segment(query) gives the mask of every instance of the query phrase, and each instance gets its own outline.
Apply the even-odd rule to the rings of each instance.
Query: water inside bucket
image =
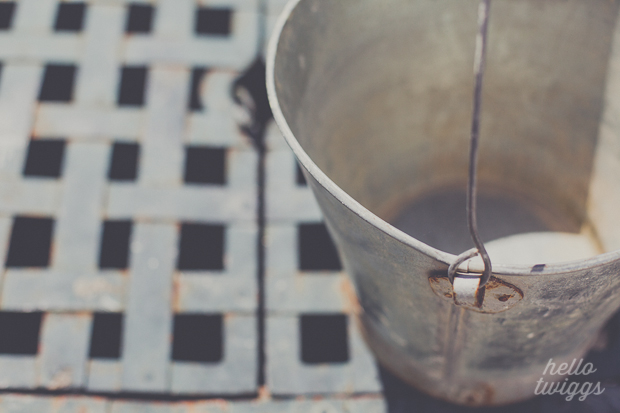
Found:
[[[532,265],[569,261],[589,258],[603,252],[588,227],[584,226],[580,232],[576,232],[568,222],[564,222],[554,214],[532,203],[509,194],[489,193],[478,193],[478,223],[479,231],[494,263]],[[453,189],[435,193],[419,198],[404,208],[391,223],[402,231],[427,244],[438,249],[455,254],[459,254],[473,246],[465,217],[466,194],[464,190]]]

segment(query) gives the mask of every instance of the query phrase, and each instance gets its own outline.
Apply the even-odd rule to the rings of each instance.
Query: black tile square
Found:
[[[85,12],[86,10],[86,4],[81,2],[62,2],[58,5],[54,29],[56,31],[61,31],[78,32],[82,31]]]
[[[152,5],[135,3],[129,5],[126,25],[125,29],[126,33],[150,33],[152,29],[152,22],[154,14],[154,8]]]
[[[201,98],[200,91],[201,84],[205,74],[208,72],[208,68],[198,67],[197,68],[193,68],[192,72],[190,90],[190,97],[188,107],[190,111],[201,111],[204,109]]]
[[[64,140],[56,139],[36,139],[29,142],[26,160],[23,172],[24,176],[48,177],[57,178],[61,175],[65,149],[66,144]]]
[[[117,102],[119,106],[143,106],[145,99],[145,91],[147,79],[147,68],[142,66],[127,66],[122,68],[121,75],[121,80],[119,86]]]
[[[300,316],[301,356],[303,362],[307,364],[330,363],[343,363],[349,361],[349,350],[347,328],[348,317],[343,314],[305,314]]]
[[[181,225],[179,253],[177,268],[180,270],[223,270],[224,226],[216,224],[207,224],[185,223]]]
[[[132,226],[132,222],[128,220],[109,220],[104,222],[103,226],[100,246],[99,267],[102,269],[126,269],[128,265],[129,249]]]
[[[341,263],[336,248],[332,239],[323,223],[316,224],[299,224],[298,229],[299,269],[303,271],[319,271],[323,270],[338,271],[342,269]]]
[[[214,315],[200,314],[176,314],[174,317],[173,336],[172,360],[178,361],[214,363],[222,361],[223,356],[223,322],[222,315],[218,314]]]
[[[49,264],[51,243],[54,223],[53,219],[47,218],[38,218],[18,216],[13,219],[13,225],[10,238],[9,249],[6,262],[6,267],[47,267]]]
[[[195,23],[195,32],[198,34],[214,35],[225,36],[230,34],[231,24],[232,10],[227,8],[214,8],[202,7],[197,9]]]
[[[123,313],[94,313],[93,318],[89,354],[89,358],[94,359],[119,359],[121,352],[121,345],[123,322]]]
[[[296,162],[296,184],[299,186],[307,186],[307,183],[300,166]]]
[[[225,148],[218,148],[199,146],[188,146],[186,150],[185,170],[184,179],[185,183],[200,184],[210,184],[221,185],[225,184],[226,152]]]
[[[45,66],[44,76],[39,95],[39,101],[46,102],[68,102],[72,100],[74,87],[74,80],[77,69],[75,65],[65,64],[49,64]]]
[[[0,30],[7,30],[11,28],[13,19],[14,13],[16,6],[15,2],[0,2]]]
[[[38,352],[39,339],[42,316],[42,312],[32,312],[28,313],[20,312],[10,312],[2,311],[0,314],[0,354],[25,355],[36,355]]]
[[[111,160],[108,172],[108,178],[112,181],[134,181],[137,176],[137,169],[139,153],[139,144],[133,143],[115,142],[113,146]]]

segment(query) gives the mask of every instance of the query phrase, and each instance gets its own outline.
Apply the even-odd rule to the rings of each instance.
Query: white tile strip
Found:
[[[137,140],[144,126],[145,113],[141,109],[133,108],[96,108],[65,104],[45,103],[40,105],[34,127],[35,134],[39,136],[70,136],[82,140],[95,140],[110,139],[110,137],[121,137],[125,140]],[[2,95],[0,92],[0,100]]]
[[[172,403],[168,402],[126,401],[122,400],[114,401],[94,397],[72,396],[42,396],[6,394],[0,396],[0,411],[14,413],[48,412],[53,413],[386,413],[385,401],[378,397],[362,397],[347,399],[326,398],[322,400],[250,401],[226,401],[222,400],[181,402]]]
[[[176,186],[181,185],[184,160],[184,154],[182,142],[184,123],[184,116],[186,111],[189,76],[189,70],[183,69],[151,66],[147,74],[148,94],[147,115],[145,137],[142,152],[140,183],[144,185]]]
[[[32,388],[37,386],[38,367],[37,358],[33,356],[2,355],[0,358],[0,387],[5,388]]]
[[[54,0],[20,0],[15,11],[14,32],[31,33],[35,33],[47,35],[51,34],[51,27],[56,14],[57,2]]]
[[[62,185],[57,181],[52,179],[40,178],[27,178],[20,182],[15,181],[7,182],[0,182],[0,198],[2,201],[0,204],[0,214],[5,214],[9,215],[17,212],[24,215],[43,215],[52,216],[58,214],[60,208],[62,196]]]
[[[119,311],[125,308],[125,300],[127,277],[119,271],[110,271],[76,276],[76,273],[62,273],[44,270],[28,269],[6,269],[0,304],[2,310],[21,311],[41,310],[46,311]]]
[[[20,177],[23,167],[23,163],[32,125],[39,86],[42,73],[42,64],[6,63],[2,66],[0,98],[0,135],[2,139],[0,143],[0,178],[4,179],[8,178],[13,179]],[[0,56],[2,49],[2,36],[0,36]]]
[[[90,5],[85,14],[86,44],[78,72],[76,90],[76,102],[80,105],[101,108],[110,108],[115,102],[120,72],[117,61],[124,27],[125,8],[121,6],[101,5]]]
[[[110,148],[108,144],[102,143],[71,143],[66,146],[64,158],[63,185],[63,196],[60,210],[57,215],[54,230],[54,244],[52,262],[52,268],[59,271],[79,273],[83,272],[94,273],[97,267],[102,222],[102,209],[108,160]]]
[[[167,391],[170,385],[169,368],[170,342],[172,319],[171,305],[172,291],[171,274],[174,270],[176,256],[177,230],[175,226],[162,224],[137,224],[134,229],[135,233],[132,244],[131,271],[128,302],[126,311],[123,340],[123,360],[122,389],[130,391]]]
[[[41,367],[39,385],[50,389],[79,388],[83,386],[85,381],[86,365],[90,332],[91,314],[63,314],[55,313],[45,315],[42,324],[40,359]]]
[[[9,394],[0,396],[0,411],[10,413],[106,413],[110,413],[111,402],[99,398],[91,397],[67,396],[50,397]]]

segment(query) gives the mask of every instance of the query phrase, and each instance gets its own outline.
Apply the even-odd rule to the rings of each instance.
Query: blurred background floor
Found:
[[[0,411],[82,411],[81,403],[91,411],[129,411],[137,405],[107,402],[104,397],[142,400],[229,399],[238,411],[247,411],[259,393],[283,400],[309,397],[338,398],[325,410],[321,400],[277,405],[267,408],[327,411],[383,411],[377,369],[351,318],[353,306],[346,297],[347,281],[315,201],[273,122],[265,100],[263,55],[267,35],[285,1],[259,0],[62,1],[54,0],[0,1],[0,261],[4,263],[0,277],[0,387],[9,392],[97,395],[94,399],[13,395],[1,397]],[[218,411],[214,404],[194,402],[190,411]]]

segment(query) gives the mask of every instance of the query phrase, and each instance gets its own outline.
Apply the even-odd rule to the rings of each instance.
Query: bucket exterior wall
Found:
[[[550,358],[558,364],[581,358],[596,339],[602,326],[617,309],[620,301],[620,264],[617,259],[606,260],[597,265],[566,267],[560,270],[506,274],[499,268],[494,271],[494,276],[520,289],[524,298],[512,308],[496,314],[486,314],[458,307],[434,293],[429,286],[429,278],[447,273],[448,264],[441,259],[424,253],[380,229],[371,222],[345,206],[311,176],[309,181],[344,258],[345,268],[353,280],[361,308],[360,319],[367,343],[382,364],[408,382],[434,396],[458,403],[474,405],[503,404],[533,397],[536,386]],[[562,377],[546,377],[546,381],[556,381]],[[485,300],[494,299],[488,294]]]
[[[331,47],[311,42],[300,42],[304,31],[321,29],[321,24],[329,24],[330,7],[341,8],[356,2],[352,9],[371,3],[364,0],[338,1],[299,0],[291,2],[280,19],[270,46],[267,78],[269,95],[275,119],[296,156],[325,216],[326,223],[340,251],[346,270],[352,279],[360,306],[359,318],[368,344],[382,364],[408,382],[434,396],[458,403],[473,405],[494,405],[508,403],[533,397],[536,385],[550,359],[558,364],[582,357],[597,337],[599,330],[620,305],[620,253],[614,251],[583,261],[554,265],[520,266],[494,266],[493,278],[498,285],[508,286],[518,293],[517,302],[502,311],[478,312],[456,306],[450,297],[443,296],[432,286],[434,281],[444,279],[454,256],[430,247],[396,229],[371,212],[337,185],[312,159],[293,133],[309,76],[299,66],[313,68],[313,62],[298,60],[298,54],[308,60],[312,55],[304,50]],[[597,1],[588,3],[588,7],[609,7],[617,13],[617,3]],[[405,7],[418,2],[393,1],[381,2],[384,7]],[[489,292],[484,300],[501,300]],[[562,377],[547,377],[546,380],[558,380]],[[477,1],[467,2],[475,8]]]

